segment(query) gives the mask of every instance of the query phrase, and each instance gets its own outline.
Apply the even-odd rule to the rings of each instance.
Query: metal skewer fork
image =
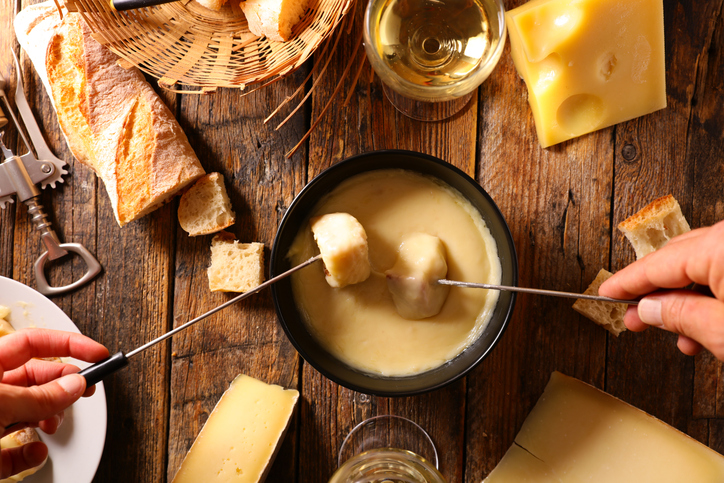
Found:
[[[517,292],[558,297],[593,300],[615,303],[621,303],[629,305],[638,305],[639,300],[629,300],[615,299],[601,296],[597,296],[568,292],[564,292],[540,289],[536,289],[488,284],[463,282],[440,279],[437,283],[444,285],[472,288],[476,288]]]

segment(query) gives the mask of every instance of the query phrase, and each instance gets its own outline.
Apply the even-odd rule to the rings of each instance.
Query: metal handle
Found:
[[[79,372],[86,380],[86,387],[90,387],[96,384],[108,376],[127,366],[129,362],[127,357],[124,352],[121,351],[109,357],[86,368]]]
[[[62,244],[57,244],[59,248],[80,255],[88,269],[84,275],[78,280],[68,285],[57,287],[50,286],[46,278],[44,269],[50,253],[47,251],[42,254],[35,263],[34,267],[37,286],[37,290],[44,295],[49,296],[60,295],[79,288],[87,283],[100,273],[102,268],[100,264],[92,254],[83,246],[77,243],[66,243]]]

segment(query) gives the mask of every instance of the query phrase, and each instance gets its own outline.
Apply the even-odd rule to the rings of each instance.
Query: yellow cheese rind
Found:
[[[506,13],[506,23],[511,44],[511,54],[518,73],[526,83],[539,141],[542,147],[547,147],[575,137],[653,112],[666,107],[663,8],[662,0],[534,0]]]
[[[554,372],[542,396],[527,418],[516,438],[515,444],[521,451],[511,449],[486,479],[486,483],[522,482],[537,483],[557,482],[562,483],[612,483],[641,482],[678,483],[686,481],[701,483],[721,483],[724,479],[724,457],[693,439],[640,410],[576,379]],[[526,475],[518,480],[515,475]]]
[[[257,483],[263,481],[291,419],[299,394],[297,390],[287,390],[279,386],[267,384],[245,375],[239,375],[232,383],[215,407],[185,458],[173,481],[174,483],[225,482]]]

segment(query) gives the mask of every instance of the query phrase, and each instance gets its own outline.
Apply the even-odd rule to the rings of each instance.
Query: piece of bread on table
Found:
[[[615,336],[626,330],[626,327],[623,319],[627,309],[627,305],[622,303],[614,303],[583,299],[578,299],[573,305],[574,310],[585,316],[599,325],[603,327]],[[602,268],[584,293],[586,295],[598,295],[598,290],[602,283],[614,274]]]
[[[239,243],[232,234],[222,231],[212,239],[211,248],[211,263],[207,271],[210,291],[237,292],[246,292],[260,285],[264,280],[264,245],[260,243]]]
[[[618,229],[623,232],[634,248],[638,260],[664,246],[672,238],[686,232],[690,231],[690,226],[683,215],[679,204],[671,194],[655,200],[638,212],[625,220],[618,225]]]
[[[240,2],[240,6],[246,18],[250,31],[259,36],[266,36],[269,40],[280,41],[290,40],[292,36],[292,28],[300,21],[308,6],[310,0],[248,0]]]
[[[178,212],[178,217],[181,227],[192,236],[204,235],[217,232],[234,224],[235,220],[235,215],[224,184],[223,176],[218,173],[211,173],[199,179],[199,180],[181,196]]]
[[[176,119],[136,68],[126,70],[117,65],[118,57],[91,37],[92,33],[78,13],[66,13],[61,21],[54,3],[47,2],[22,9],[15,19],[15,28],[18,40],[30,57],[49,93],[58,116],[58,120],[72,153],[81,162],[92,168],[105,184],[118,224],[122,226],[152,211],[205,173]]]

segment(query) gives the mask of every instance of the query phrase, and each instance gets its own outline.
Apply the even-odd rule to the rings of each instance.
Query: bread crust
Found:
[[[618,228],[622,231],[629,231],[634,230],[646,223],[652,218],[663,212],[669,212],[675,209],[678,205],[678,203],[672,195],[668,194],[653,201],[641,210],[620,223],[619,222]]]
[[[79,161],[93,169],[104,182],[118,223],[122,226],[154,210],[185,187],[203,175],[204,171],[178,122],[136,68],[126,70],[117,65],[118,57],[93,39],[90,30],[78,14],[68,13],[60,22],[54,4],[47,2],[19,13],[16,28],[21,45],[28,51],[39,73],[45,80],[70,150]]]

